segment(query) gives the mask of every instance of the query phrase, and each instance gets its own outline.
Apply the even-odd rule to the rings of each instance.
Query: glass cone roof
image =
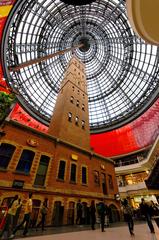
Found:
[[[17,96],[19,101],[30,114],[37,119],[47,125],[50,120],[64,72],[69,61],[73,53],[68,52],[63,55],[59,55],[48,60],[25,67],[16,72],[9,72],[8,67],[15,65],[68,48],[83,42],[85,46],[74,50],[75,55],[85,63],[88,87],[90,125],[91,132],[99,132],[108,131],[119,127],[131,121],[136,118],[146,110],[155,100],[158,96],[159,78],[159,70],[158,47],[147,44],[133,33],[127,18],[124,0],[98,0],[88,5],[82,6],[78,6],[68,5],[59,0],[18,0],[11,11],[6,23],[2,40],[2,63],[5,76],[10,86],[19,93]]]

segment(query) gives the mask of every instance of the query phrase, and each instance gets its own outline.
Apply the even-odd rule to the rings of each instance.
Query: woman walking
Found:
[[[91,225],[92,230],[95,230],[96,216],[96,211],[95,202],[93,199],[91,202],[90,211]]]
[[[127,222],[130,234],[133,236],[134,234],[134,227],[133,216],[133,212],[131,207],[128,203],[127,199],[124,199],[123,203],[121,204],[123,204],[123,208],[124,220]]]
[[[47,205],[48,200],[47,197],[44,201],[40,212],[41,212],[41,221],[37,224],[36,229],[36,231],[38,227],[42,226],[42,231],[46,230],[44,229],[46,218],[47,213],[48,209],[48,203]]]
[[[21,223],[14,228],[16,229],[14,229],[12,234],[9,239],[11,239],[15,237],[15,233],[25,224],[24,230],[23,232],[23,236],[26,236],[27,232],[28,234],[28,229],[31,216],[32,210],[32,193],[29,193],[29,197],[26,201],[25,209],[24,213],[24,217]]]
[[[14,223],[16,215],[17,209],[21,206],[20,201],[18,198],[18,194],[17,196],[16,194],[12,202],[10,203],[8,211],[6,218],[6,220],[4,228],[2,232],[2,238],[0,239],[9,239],[9,237],[12,231],[13,231]]]

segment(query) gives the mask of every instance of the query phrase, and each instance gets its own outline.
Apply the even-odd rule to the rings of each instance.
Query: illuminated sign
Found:
[[[78,156],[74,154],[72,154],[71,157],[72,159],[77,161],[78,160]]]

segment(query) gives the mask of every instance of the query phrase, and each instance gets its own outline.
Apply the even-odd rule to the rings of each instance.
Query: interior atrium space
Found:
[[[149,13],[153,6],[159,7],[157,0],[148,7],[148,1],[144,4],[143,0],[81,0],[77,1],[69,0],[5,0],[0,3],[0,159],[0,238],[9,239],[28,234],[31,238],[36,235],[38,239],[42,239],[41,235],[50,235],[63,233],[81,231],[81,237],[85,229],[89,239],[96,237],[102,239],[99,233],[106,228],[107,238],[116,240],[118,235],[113,235],[121,227],[123,240],[134,234],[129,224],[130,235],[126,236],[124,212],[124,199],[132,210],[137,233],[140,239],[151,239],[153,233],[154,240],[159,238],[159,216],[159,65],[159,44],[149,36],[144,25],[139,20],[146,19],[145,23],[150,26],[149,18],[157,20],[156,11],[148,17]],[[149,208],[153,202],[158,210],[157,214],[152,216],[152,223],[142,213],[140,206],[143,198]],[[100,224],[102,220],[100,210],[103,202],[107,208],[104,225]],[[91,210],[92,204],[95,209],[95,220],[96,228],[92,225]],[[27,215],[25,227],[19,231],[19,225]],[[14,201],[20,201],[15,212],[11,210]],[[143,233],[141,229],[148,222],[147,232]],[[96,234],[90,238],[89,231],[92,228]],[[31,203],[31,211],[26,213],[27,207]],[[61,240],[73,237],[66,234]],[[146,17],[140,16],[141,12],[147,13]],[[81,205],[81,216],[77,211]],[[42,222],[42,231],[38,230],[39,226]],[[46,214],[41,214],[44,207]],[[156,29],[156,38],[158,37],[158,29]],[[156,28],[154,25],[151,32]]]

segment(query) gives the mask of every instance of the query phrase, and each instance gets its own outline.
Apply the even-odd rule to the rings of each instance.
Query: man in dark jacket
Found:
[[[144,198],[142,198],[141,201],[140,208],[141,214],[145,216],[147,223],[151,232],[151,233],[155,233],[153,224],[152,223],[151,217],[152,215],[152,211],[150,206],[145,202]]]
[[[134,227],[133,214],[133,210],[131,206],[129,204],[127,199],[123,199],[125,200],[122,202],[123,207],[123,211],[124,217],[125,222],[127,222],[130,234],[133,236],[134,234]]]
[[[103,200],[101,203],[100,201],[99,208],[99,212],[101,223],[101,231],[104,232],[105,219],[106,211],[106,206]]]

